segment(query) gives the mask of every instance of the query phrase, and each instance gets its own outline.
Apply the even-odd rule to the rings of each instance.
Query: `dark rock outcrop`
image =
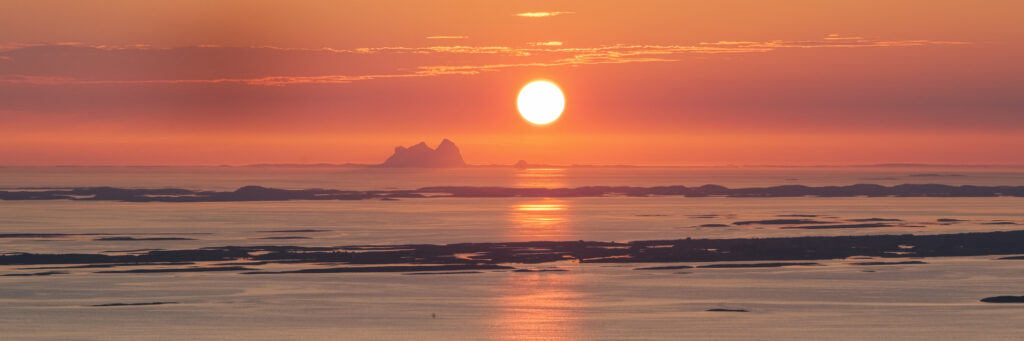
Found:
[[[852,265],[865,266],[889,265],[910,265],[925,264],[929,264],[922,261],[905,261],[889,262],[875,261],[873,262],[861,262],[851,263]]]
[[[466,165],[457,146],[448,139],[444,139],[436,149],[432,149],[423,142],[407,148],[400,146],[395,148],[394,154],[387,159],[382,165],[386,167],[424,167],[439,168],[462,167]]]
[[[979,301],[989,303],[1024,303],[1024,296],[996,296],[984,298]]]
[[[172,304],[176,304],[179,302],[142,302],[138,303],[113,303],[101,304],[91,305],[91,307],[110,307],[131,306],[136,306],[159,305]]]

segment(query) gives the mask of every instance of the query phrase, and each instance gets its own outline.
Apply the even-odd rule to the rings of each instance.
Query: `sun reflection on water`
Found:
[[[582,331],[579,325],[580,315],[584,298],[582,293],[576,290],[578,278],[576,274],[571,272],[531,273],[510,273],[507,281],[496,301],[499,311],[494,326],[501,339],[514,340],[580,340]]]
[[[568,206],[564,201],[550,198],[544,198],[514,204],[509,215],[511,226],[509,233],[521,241],[522,237],[545,238],[557,237],[565,235],[569,227]]]
[[[546,198],[538,199],[534,198],[514,203],[509,212],[509,220],[510,224],[509,235],[515,240],[529,239],[534,240],[558,238],[565,235],[569,227],[568,205],[566,201],[552,198]],[[519,170],[516,174],[516,187],[523,188],[560,188],[565,186],[566,169],[560,168],[530,168]]]
[[[519,170],[515,175],[516,187],[547,188],[552,188],[565,187],[566,173],[566,169],[562,168],[529,168]]]
[[[566,272],[520,272],[508,273],[508,277],[495,299],[498,310],[494,325],[500,339],[517,340],[578,340],[583,332],[579,326],[581,303],[585,300],[578,288],[578,274],[571,270]],[[509,210],[508,240],[529,241],[554,240],[569,240],[571,228],[570,206],[568,201],[555,198],[524,198],[520,201],[513,202]],[[523,169],[516,174],[516,187],[531,187],[558,188],[565,187],[565,169],[551,168]],[[519,268],[531,268],[520,264]],[[542,268],[547,265],[537,265]]]

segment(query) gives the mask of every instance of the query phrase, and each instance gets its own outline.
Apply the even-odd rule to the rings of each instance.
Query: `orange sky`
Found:
[[[986,164],[1021,164],[1024,156],[1024,26],[1019,19],[1024,2],[921,1],[342,1],[106,1],[98,3],[55,1],[12,1],[0,13],[0,164],[205,164],[381,162],[396,144],[409,145],[424,140],[433,146],[445,136],[458,143],[469,163],[511,163],[522,158],[534,163],[731,164],[853,164],[899,162]],[[556,82],[567,95],[566,111],[559,120],[543,128],[526,123],[514,109],[518,88],[537,78]]]

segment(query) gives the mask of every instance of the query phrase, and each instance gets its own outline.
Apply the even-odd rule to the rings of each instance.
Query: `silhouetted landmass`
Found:
[[[1009,221],[995,221],[991,222],[984,222],[980,224],[987,225],[1019,225],[1015,222]]]
[[[432,149],[423,142],[407,148],[400,146],[395,148],[394,153],[380,166],[389,167],[465,167],[466,165],[457,146],[448,139],[444,139],[438,146],[437,149]]]
[[[644,187],[628,187],[590,186],[586,187],[554,189],[538,188],[470,187],[429,187],[418,189],[417,193],[440,193],[458,197],[582,197],[612,195],[641,196],[660,195],[678,195],[692,197],[715,196],[740,197],[796,197],[807,196],[830,197],[852,197],[857,196],[880,197],[889,196],[912,197],[981,197],[1004,196],[1024,196],[1024,186],[957,186],[934,184],[910,184],[891,186],[860,184],[861,185],[812,187],[797,185],[792,185],[758,188],[745,188],[731,189],[716,185],[706,185],[698,187],[672,186]]]
[[[124,266],[146,266],[169,265],[191,265],[195,262],[165,262],[163,263],[124,263],[102,264],[73,265],[71,266],[57,266],[35,267],[30,267],[20,268],[18,269],[31,270],[57,269],[102,268],[106,268]]]
[[[273,201],[296,200],[360,200],[386,196],[406,196],[417,197],[422,196],[408,191],[389,191],[379,192],[330,190],[322,189],[287,190],[268,188],[257,186],[245,186],[231,192],[197,191],[181,189],[127,189],[107,187],[94,187],[65,190],[34,191],[28,192],[0,191],[0,199],[7,200],[55,200],[59,199],[80,200],[103,200],[133,202],[219,202],[242,201]]]
[[[430,271],[447,271],[470,270],[500,270],[514,269],[513,267],[487,264],[476,265],[474,264],[465,264],[461,265],[418,265],[396,266],[347,267],[319,268],[272,272],[265,271],[253,272],[246,272],[242,274],[277,274],[300,273],[352,273],[375,272],[407,272]]]
[[[487,243],[334,246],[329,247],[273,246],[235,246],[209,247],[193,250],[157,250],[139,254],[119,255],[91,254],[0,254],[0,265],[91,264],[100,265],[177,262],[251,262],[313,264],[332,263],[354,265],[382,265],[373,267],[353,267],[299,270],[293,273],[312,272],[378,272],[448,271],[506,269],[498,264],[532,264],[571,260],[590,263],[661,263],[771,261],[808,261],[828,259],[847,259],[853,257],[906,258],[994,255],[1024,255],[1024,230],[1013,231],[925,235],[819,236],[811,237],[653,240],[628,242],[554,241]],[[235,265],[205,268],[139,269],[114,272],[242,271],[254,270]],[[753,263],[758,267],[814,264],[815,263]],[[706,268],[751,266],[751,264],[717,264],[702,266]]]
[[[563,269],[517,269],[512,272],[521,272],[519,273],[528,272],[566,272],[569,270]]]
[[[705,311],[712,312],[748,312],[748,310],[742,309],[735,309],[715,308],[711,308],[713,309],[708,309]]]
[[[140,252],[155,251],[159,251],[164,249],[156,248],[146,248],[144,249],[140,249],[118,250],[113,250],[101,251],[104,253],[135,253]]]
[[[92,305],[90,306],[95,307],[106,307],[127,306],[138,306],[157,305],[176,304],[179,302],[142,302],[140,303],[112,303]]]
[[[897,262],[861,262],[851,263],[851,265],[865,266],[888,265],[904,265],[925,264],[929,264],[922,261],[899,261]]]
[[[241,261],[237,262],[232,262],[218,263],[214,265],[223,266],[235,265],[242,266],[255,266],[268,264],[270,262],[258,261]]]
[[[68,235],[64,234],[39,233],[38,233],[10,233],[6,234],[0,234],[0,238],[45,238],[64,237]]]
[[[135,202],[215,202],[238,201],[327,200],[358,200],[392,198],[457,197],[477,198],[498,197],[586,197],[621,196],[752,197],[856,197],[860,196],[875,197],[996,197],[1001,196],[1024,197],[1024,186],[958,186],[935,184],[909,184],[890,186],[859,184],[860,185],[811,187],[799,185],[792,185],[757,188],[740,188],[732,189],[716,185],[706,185],[698,187],[674,186],[640,187],[618,186],[591,186],[572,188],[526,188],[451,186],[428,187],[412,190],[385,190],[361,191],[326,189],[311,189],[293,190],[269,188],[258,186],[247,186],[228,192],[176,189],[128,189],[108,187],[96,187],[34,191],[0,191],[0,200],[105,200]],[[718,215],[692,215],[693,218],[712,218]],[[55,237],[61,234],[32,234],[41,237]],[[19,234],[6,234],[7,238],[27,237]]]
[[[945,223],[954,223],[966,221],[964,220],[948,218],[940,218],[936,220],[938,221],[936,222]]]
[[[697,268],[767,268],[791,266],[819,266],[823,264],[809,262],[794,262],[790,263],[732,263],[714,264],[697,266]]]
[[[728,227],[731,225],[723,224],[701,224],[703,225],[699,225],[699,227]]]
[[[305,233],[324,232],[328,232],[331,230],[311,229],[296,229],[292,230],[270,230],[258,231],[256,232],[273,233]]]
[[[75,234],[53,233],[8,233],[4,234],[0,234],[0,238],[59,238],[71,236],[88,236],[105,235],[103,234]]]
[[[812,218],[817,217],[820,215],[810,214],[780,214],[782,215],[777,215],[777,217],[787,217],[806,218]]]
[[[782,227],[785,229],[827,229],[850,228],[868,228],[891,227],[895,225],[880,223],[864,223],[862,224],[846,224],[824,225],[808,225],[792,226]]]
[[[824,236],[752,239],[692,239],[669,241],[632,241],[625,255],[593,259],[583,259],[582,262],[663,262],[787,260],[843,259],[853,256],[864,256],[889,258],[909,257],[967,256],[1024,253],[1024,230],[1023,231],[991,232],[929,235],[881,235],[828,237]]]
[[[104,237],[93,239],[99,241],[173,241],[192,240],[196,240],[192,238],[174,237],[146,237],[142,238],[130,237]]]
[[[1024,256],[1008,256],[1006,257],[997,258],[1000,260],[1024,260]]]
[[[647,267],[637,268],[633,270],[669,270],[688,269],[693,268],[693,266],[685,265],[678,265],[676,266],[669,266]]]
[[[16,276],[47,276],[59,274],[68,274],[68,272],[66,271],[44,271],[46,272],[26,273],[16,273],[6,274],[0,275],[1,276],[13,277]]]
[[[806,219],[770,219],[768,220],[742,221],[738,221],[733,223],[735,225],[749,225],[753,224],[768,225],[785,225],[808,224],[830,224],[831,222]]]
[[[130,263],[177,262],[215,261],[228,261],[248,257],[249,253],[244,250],[229,248],[212,250],[207,249],[191,250],[165,250],[150,251],[143,254],[133,255],[76,254],[40,254],[24,253],[6,254],[0,255],[0,265],[29,265],[52,264],[95,264]]]
[[[202,272],[225,271],[251,271],[257,269],[248,268],[240,266],[225,266],[221,267],[205,267],[183,268],[159,268],[143,269],[99,271],[95,273],[162,273],[185,272]]]
[[[475,274],[484,273],[480,271],[450,271],[448,272],[418,272],[404,273],[404,275],[441,275],[462,274]]]
[[[984,298],[980,300],[981,302],[992,303],[1024,303],[1024,296],[996,296]]]
[[[860,219],[847,219],[847,221],[856,222],[899,222],[904,221],[900,219],[890,218],[862,218]]]

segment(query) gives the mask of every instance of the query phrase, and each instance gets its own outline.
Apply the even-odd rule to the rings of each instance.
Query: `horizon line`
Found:
[[[918,163],[886,162],[884,163],[847,164],[737,164],[733,163],[715,164],[639,164],[617,163],[581,163],[567,164],[527,163],[524,168],[753,168],[757,167],[766,168],[806,168],[881,167],[1024,167],[1024,164],[991,164],[969,163],[960,164],[946,163]],[[0,163],[0,168],[29,167],[136,167],[140,168],[151,167],[223,167],[227,168],[236,167],[240,168],[245,167],[350,167],[354,168],[367,167],[381,167],[383,163],[371,163],[349,162],[338,163],[324,162],[299,163],[285,162],[277,163],[210,164],[11,164],[5,165]],[[386,167],[390,168],[408,168],[412,169],[423,168],[447,169],[470,168],[516,167],[516,163],[503,164],[497,163],[479,163],[475,164],[467,164],[463,167]]]

